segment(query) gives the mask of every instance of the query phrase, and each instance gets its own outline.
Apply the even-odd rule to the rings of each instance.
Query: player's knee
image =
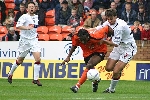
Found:
[[[19,65],[23,63],[24,58],[19,58],[16,60],[16,64]]]
[[[116,71],[113,71],[113,77],[112,78],[116,80],[120,79],[121,75],[121,73]]]
[[[40,58],[35,60],[35,64],[40,64],[41,60]]]
[[[86,65],[87,70],[88,69],[93,69],[94,68],[93,64],[89,63]]]
[[[114,70],[110,67],[105,67],[105,70],[109,72]]]

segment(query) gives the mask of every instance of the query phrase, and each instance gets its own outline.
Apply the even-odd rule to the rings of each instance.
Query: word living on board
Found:
[[[3,58],[13,57],[17,57],[18,53],[18,52],[19,51],[10,49],[6,50],[0,49],[0,57]],[[45,57],[45,48],[41,48],[41,57]],[[27,54],[30,56],[32,56],[32,53]]]
[[[47,64],[45,63],[41,63],[41,66],[39,74],[39,78],[80,78],[80,76],[81,76],[84,69],[85,65],[84,63],[69,63],[68,65],[60,66],[61,63],[57,63],[58,62],[54,63],[49,63],[48,62],[48,66],[46,66]],[[27,72],[29,72],[29,67],[32,67],[33,65],[33,63],[25,62],[26,63],[22,63],[20,67],[24,67],[24,71],[23,69],[22,72],[24,75],[23,79],[24,78],[28,78],[29,74],[32,74]],[[7,67],[11,67],[12,65],[12,63],[8,62],[2,62],[1,66],[2,65],[1,71],[2,69],[1,73],[2,71],[1,75],[2,77],[6,77],[8,76],[7,74],[7,70],[6,72]]]
[[[112,79],[113,73],[112,72],[108,72],[105,70],[105,66],[99,66],[98,69],[99,73],[106,72],[105,76],[107,77],[107,80]],[[121,76],[125,76],[124,70],[127,70],[130,65],[128,64],[127,64],[124,69],[121,73]]]

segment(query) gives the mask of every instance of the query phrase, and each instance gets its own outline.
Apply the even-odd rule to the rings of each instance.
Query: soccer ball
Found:
[[[87,79],[91,81],[100,80],[100,72],[99,74],[98,70],[94,69],[90,69],[87,73]]]

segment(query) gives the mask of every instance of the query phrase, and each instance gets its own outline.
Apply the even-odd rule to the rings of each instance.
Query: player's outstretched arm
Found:
[[[113,43],[112,41],[104,40],[100,40],[100,43],[104,43],[108,45],[117,47],[118,45]]]
[[[75,50],[77,47],[78,46],[73,46],[72,44],[72,46],[67,57],[62,63],[61,65],[64,65],[66,61],[68,63],[70,60],[70,58],[72,54]]]
[[[33,29],[33,26],[19,26],[15,28],[18,28],[16,29],[24,30],[28,30]]]

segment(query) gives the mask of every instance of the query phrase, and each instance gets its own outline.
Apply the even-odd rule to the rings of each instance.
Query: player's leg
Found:
[[[106,64],[105,70],[109,72],[114,70],[114,68],[116,65],[116,64],[118,61],[120,57],[120,55],[117,51],[115,47],[112,52],[111,52]],[[112,79],[110,85],[111,86],[115,86],[117,84],[118,80],[117,78],[117,80],[112,77]],[[112,92],[111,90],[110,92],[108,87],[107,89],[103,91],[103,93],[107,93]]]
[[[86,68],[83,72],[80,79],[79,80],[75,86],[71,87],[71,89],[75,94],[77,91],[84,82],[86,81],[87,77],[87,73],[89,69],[93,69],[94,67],[95,66],[103,60],[102,57],[97,54],[93,54],[89,56],[90,57],[85,58],[86,67],[85,65]],[[98,90],[96,89],[93,91],[95,92]],[[95,84],[98,84],[96,81]],[[98,85],[97,86],[98,88]]]
[[[124,68],[127,64],[133,57],[136,53],[136,49],[132,48],[133,47],[129,48],[130,47],[129,45],[128,49],[125,50],[123,54],[120,55],[119,60],[117,63],[116,65],[115,63],[115,66],[113,70],[113,74],[111,82],[110,87],[103,92],[105,93],[114,93],[115,92],[115,88],[121,76],[121,73]],[[114,56],[117,55],[116,53]],[[112,57],[112,56],[113,55],[109,56]]]
[[[113,70],[113,74],[111,82],[109,89],[110,91],[114,92],[115,90],[115,88],[121,76],[121,73],[124,68],[127,64],[128,63],[125,63],[119,60],[115,66]]]
[[[27,54],[28,54],[29,50],[25,50],[27,51],[20,52],[18,58],[17,59],[13,64],[8,74],[8,81],[11,85],[12,81],[12,77],[14,72],[19,65],[22,64],[23,61]]]
[[[40,63],[41,63],[40,52],[34,52],[32,53],[33,55],[35,60],[34,67],[34,73],[33,77],[34,75],[33,79],[33,83],[39,85],[37,86],[42,86],[42,85],[39,81],[38,79],[39,77],[40,66],[41,68]]]
[[[33,83],[39,85],[37,86],[42,86],[42,85],[38,79],[39,77],[39,73],[40,69],[41,65],[40,67],[41,62],[41,58],[40,57],[41,53],[41,49],[39,43],[38,44],[38,39],[37,38],[31,41],[32,47],[30,51],[30,53],[31,51],[35,61],[34,65],[34,69],[33,82],[32,80]]]

